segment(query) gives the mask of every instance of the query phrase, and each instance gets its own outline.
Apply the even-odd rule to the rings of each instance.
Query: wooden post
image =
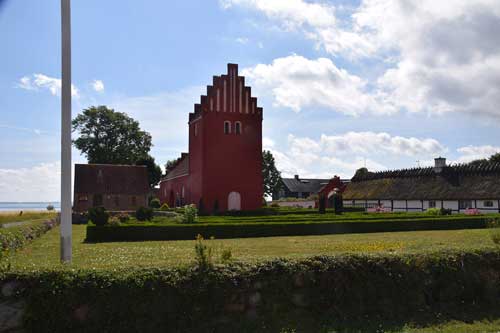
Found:
[[[405,200],[406,212],[408,212],[408,200]]]
[[[394,200],[391,200],[391,213],[394,209]]]

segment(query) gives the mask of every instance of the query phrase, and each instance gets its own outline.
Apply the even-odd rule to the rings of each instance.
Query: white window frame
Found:
[[[231,122],[229,121],[224,121],[224,126],[223,128],[224,134],[231,134]],[[226,130],[226,123],[227,125],[227,133]]]
[[[242,125],[241,121],[236,121],[235,124],[235,128],[234,133],[238,135],[242,134]]]

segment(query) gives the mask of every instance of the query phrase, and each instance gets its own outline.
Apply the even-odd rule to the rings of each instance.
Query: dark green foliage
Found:
[[[198,208],[197,206],[198,210],[198,214],[201,215],[205,215],[205,209],[204,205],[203,200],[202,198],[199,199]]]
[[[158,224],[142,225],[132,224],[116,227],[104,226],[106,227],[87,226],[87,242],[124,241],[167,240],[193,240],[199,234],[205,237],[214,237],[217,239],[232,238],[286,236],[313,235],[382,232],[428,230],[448,230],[485,228],[487,220],[483,217],[469,216],[471,217],[453,217],[436,219],[431,217],[414,219],[401,219],[366,221],[334,222],[255,222],[247,223],[241,222],[204,224],[200,223],[188,224],[172,224],[166,225]]]
[[[86,109],[72,121],[73,131],[78,131],[79,137],[73,143],[87,158],[89,163],[118,164],[126,164],[131,165],[140,160],[148,157],[148,154],[152,145],[150,134],[140,129],[138,122],[128,116],[124,113],[117,112],[104,106],[92,106]]]
[[[325,214],[326,212],[326,199],[324,195],[325,194],[320,194],[318,198],[318,209],[320,214]]]
[[[153,219],[153,210],[152,208],[144,207],[140,207],[136,210],[136,214],[135,215],[137,220],[142,221],[149,221]]]
[[[52,219],[44,222],[39,222],[26,225],[14,226],[16,227],[2,228],[0,226],[0,259],[4,256],[11,252],[21,248],[34,239],[39,237],[57,225],[56,219]]]
[[[452,210],[450,209],[441,208],[440,211],[440,215],[450,215],[452,214]]]
[[[152,198],[149,202],[149,207],[153,208],[154,209],[159,209],[161,207],[161,203],[159,199],[157,198]]]
[[[335,214],[342,214],[343,210],[343,203],[342,194],[338,193],[337,193],[333,195],[333,206]]]
[[[277,169],[275,164],[275,160],[271,152],[264,150],[262,153],[262,172],[264,191],[263,189],[264,195],[272,196],[275,193],[279,192],[281,188],[281,174]]]
[[[371,174],[370,173],[366,167],[362,167],[362,168],[357,169],[353,178],[363,178],[369,174]]]
[[[214,203],[212,213],[213,215],[217,215],[219,212],[219,205],[218,200],[215,200]]]
[[[155,163],[155,161],[154,157],[148,155],[142,158],[141,158],[135,162],[135,165],[147,166],[148,176],[148,182],[150,187],[152,188],[158,184],[161,179],[162,175],[162,171],[160,166]]]
[[[50,204],[45,208],[49,211],[53,211],[54,210],[54,206],[51,204]]]
[[[97,226],[102,226],[108,223],[109,215],[109,214],[105,209],[104,207],[90,207],[87,214],[89,220],[95,224]]]
[[[365,212],[365,208],[363,207],[355,207],[357,206],[349,207],[343,206],[343,212]]]
[[[483,251],[474,253],[460,252],[422,255],[348,256],[336,257],[320,256],[298,261],[280,259],[258,264],[238,264],[211,267],[201,271],[198,266],[172,269],[146,269],[109,271],[77,270],[9,272],[0,276],[1,281],[16,281],[18,291],[11,299],[22,298],[26,302],[25,331],[33,332],[279,332],[284,327],[303,327],[297,332],[326,332],[323,328],[327,324],[352,328],[348,332],[402,331],[405,323],[422,323],[445,319],[462,319],[468,314],[500,308],[500,285],[497,278],[500,274],[500,251]],[[371,323],[375,329],[365,330]]]

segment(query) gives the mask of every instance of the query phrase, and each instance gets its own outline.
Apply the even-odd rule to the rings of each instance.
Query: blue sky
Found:
[[[497,1],[483,0],[450,2],[373,0],[354,1],[248,0],[195,1],[116,1],[72,0],[74,115],[87,106],[103,104],[129,114],[153,135],[153,155],[161,165],[187,149],[187,116],[213,76],[225,73],[227,62],[238,63],[264,110],[264,146],[272,150],[284,175],[298,174],[311,177],[352,176],[355,169],[366,164],[372,171],[430,164],[437,155],[446,156],[450,162],[464,162],[500,151],[500,36],[500,10]],[[60,36],[60,0],[33,1],[23,0],[2,0],[0,4],[0,38],[3,50],[0,54],[0,201],[58,200],[59,192]],[[73,162],[86,162],[75,149]]]

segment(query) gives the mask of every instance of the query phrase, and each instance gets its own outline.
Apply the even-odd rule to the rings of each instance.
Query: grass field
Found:
[[[53,218],[58,214],[54,211],[51,212],[47,211],[26,211],[21,215],[19,215],[19,212],[0,212],[0,224],[8,223],[12,222],[31,221],[40,221]]]
[[[487,229],[471,230],[402,232],[313,236],[275,237],[214,240],[205,240],[215,251],[216,260],[222,249],[231,249],[234,260],[249,262],[266,260],[278,257],[291,258],[303,258],[318,255],[337,255],[347,253],[416,253],[463,249],[467,250],[488,249],[497,248],[490,236],[491,230]],[[135,242],[84,243],[86,225],[73,225],[73,261],[72,268],[109,269],[120,267],[163,267],[187,264],[193,261],[195,241],[159,241]],[[4,260],[10,262],[12,269],[59,269],[64,267],[59,264],[59,229],[56,228]]]

